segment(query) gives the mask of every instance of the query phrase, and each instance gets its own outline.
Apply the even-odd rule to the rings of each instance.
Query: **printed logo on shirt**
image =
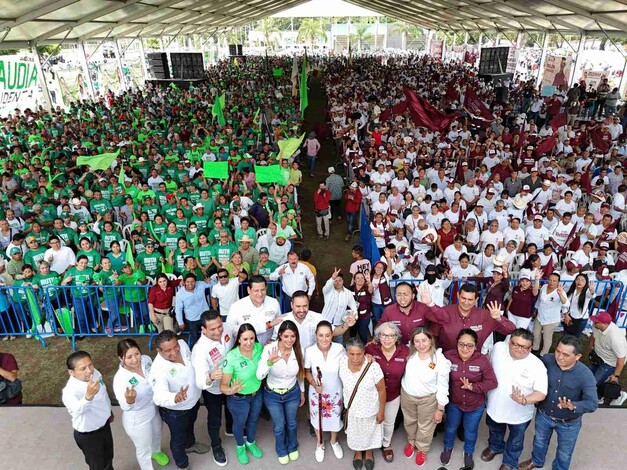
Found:
[[[395,362],[399,362],[404,363],[405,361],[405,359],[401,358],[395,358],[394,360]]]
[[[456,364],[451,364],[450,370],[453,371],[457,371],[458,369],[458,365]]]
[[[131,386],[136,386],[138,383],[138,381],[136,377],[133,377],[128,381]]]
[[[170,376],[173,377],[175,376],[177,372],[175,368],[171,368],[169,371]]]
[[[481,331],[482,331],[483,327],[483,325],[478,325],[474,326],[471,326],[470,329],[476,332]]]
[[[224,340],[227,344],[230,340],[230,336],[227,334],[226,336],[225,334]]]
[[[469,366],[469,371],[472,372],[480,372],[480,370],[481,370],[479,366]]]
[[[248,362],[246,361],[242,361],[241,363],[240,361],[239,367],[243,369],[247,367],[248,366]]]
[[[423,320],[423,318],[416,318],[418,319],[414,319],[413,322],[413,323],[422,322]]]
[[[219,350],[215,347],[209,351],[209,355],[211,360],[214,364],[218,362],[221,358],[221,355]]]

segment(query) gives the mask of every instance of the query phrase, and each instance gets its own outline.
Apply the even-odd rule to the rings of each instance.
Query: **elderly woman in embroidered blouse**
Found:
[[[534,338],[533,347],[533,351],[539,351],[541,356],[548,353],[552,344],[553,333],[559,324],[562,318],[562,311],[566,311],[569,306],[569,300],[563,287],[560,283],[560,275],[555,272],[549,275],[548,283],[542,286],[536,305],[537,312],[534,324],[533,333]]]

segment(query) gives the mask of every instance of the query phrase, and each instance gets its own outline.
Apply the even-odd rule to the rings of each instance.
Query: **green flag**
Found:
[[[303,62],[301,74],[300,85],[300,105],[301,117],[304,117],[305,109],[307,108],[308,104],[307,76],[307,58],[305,54]]]
[[[224,116],[223,111],[225,103],[225,96],[223,93],[220,97],[216,96],[212,109],[212,115],[214,119],[217,117],[220,126],[226,126],[226,120]]]
[[[125,175],[122,167],[120,167],[120,170],[118,178],[118,182],[120,185],[124,185],[125,181]]]
[[[283,68],[277,68],[273,69],[273,74],[275,77],[279,77],[283,76],[284,71]]]
[[[134,257],[133,257],[131,241],[127,241],[126,247],[125,258],[125,262],[129,264],[134,270],[135,268]]]
[[[118,148],[118,151],[113,153],[105,153],[94,156],[84,156],[78,157],[77,161],[77,165],[80,166],[87,165],[93,170],[104,170],[108,169],[119,154],[120,150]]]
[[[259,124],[259,118],[260,108],[258,107],[253,117],[253,123],[257,125]]]
[[[286,181],[279,165],[273,165],[265,166],[255,165],[254,167],[256,183],[265,184],[277,183],[281,185],[286,185]]]
[[[203,175],[205,178],[220,179],[228,179],[229,175],[228,166],[228,161],[214,162],[209,162],[205,161],[203,165]]]
[[[282,158],[286,159],[291,157],[296,151],[300,146],[304,138],[305,134],[304,132],[300,137],[296,138],[296,137],[279,141],[277,143],[280,150],[279,154],[279,158]]]

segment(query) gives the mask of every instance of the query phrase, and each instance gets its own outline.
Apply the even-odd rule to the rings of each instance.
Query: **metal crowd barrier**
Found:
[[[152,284],[132,286],[46,286],[38,289],[30,285],[24,286],[0,286],[0,337],[35,337],[45,349],[45,338],[51,336],[66,337],[70,342],[75,351],[77,337],[128,336],[150,336],[152,345],[152,336],[157,335],[157,330],[150,320],[148,305],[148,292]],[[284,295],[279,281],[268,281],[267,295],[276,298],[282,306]],[[240,285],[240,298],[247,296],[247,282]],[[210,289],[206,289],[207,299],[210,307]]]
[[[627,300],[627,289],[621,281],[606,280],[600,281],[592,278],[594,285],[594,295],[589,304],[589,315],[593,315],[597,311],[601,310],[616,311],[616,321],[617,325],[622,328],[627,328],[627,306],[625,303]],[[476,305],[483,305],[487,289],[485,285],[480,282],[474,281],[461,281],[452,281],[445,291],[445,299],[447,304],[456,304],[457,300],[456,295],[461,285],[468,283],[476,285],[479,290],[479,299]],[[397,285],[402,282],[406,282],[418,286],[425,280],[405,279],[390,279],[390,286],[393,300],[395,301],[395,290]],[[570,280],[560,281],[566,292],[574,281]],[[518,279],[510,279],[510,292],[519,283]],[[549,282],[547,280],[540,280],[541,287]],[[510,297],[506,294],[505,301]]]

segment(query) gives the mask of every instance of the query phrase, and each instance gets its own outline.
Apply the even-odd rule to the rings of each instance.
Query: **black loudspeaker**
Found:
[[[148,53],[147,56],[148,72],[149,76],[155,79],[171,79],[170,72],[168,62],[167,53]]]
[[[170,53],[170,60],[172,67],[172,79],[202,79],[204,75],[203,59],[201,53]]]
[[[507,70],[507,66],[509,51],[509,47],[491,47],[489,48],[482,48],[480,57],[479,70],[479,75],[486,75],[505,74]]]
[[[232,56],[242,56],[243,54],[243,45],[241,44],[230,44],[229,47],[229,55]]]

